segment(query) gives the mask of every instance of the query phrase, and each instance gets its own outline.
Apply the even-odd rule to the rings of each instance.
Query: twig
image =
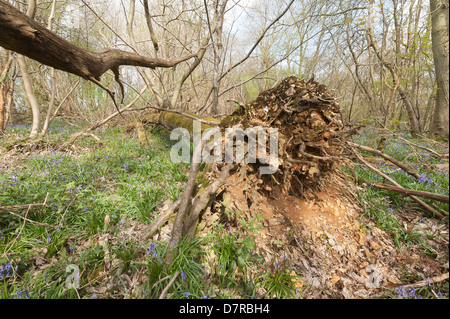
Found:
[[[27,208],[29,209],[33,207],[42,207],[46,205],[47,199],[49,195],[48,191],[47,193],[43,203],[33,204],[16,205],[8,206],[0,206],[0,210],[8,211],[12,209],[23,209]]]
[[[449,154],[440,154],[436,151],[426,147],[413,143],[409,141],[394,133],[391,133],[393,136],[401,140],[411,146],[414,146],[420,148],[429,152],[432,156],[440,159],[445,158],[449,158]]]
[[[17,234],[17,235],[14,239],[10,245],[5,251],[2,255],[1,257],[5,257],[10,249],[12,248],[17,240],[17,239],[20,235],[24,227],[27,220],[27,218],[26,218],[29,212],[30,208],[31,207],[29,207],[26,212],[24,221],[20,230]]]
[[[61,149],[70,146],[79,136],[90,131],[92,131],[103,125],[116,116],[120,113],[134,105],[135,102],[139,99],[140,95],[137,95],[130,103],[119,111],[117,111],[106,118],[83,130],[72,135],[70,139],[59,148]],[[148,87],[144,87],[141,91],[140,94],[144,93],[147,88]]]
[[[160,293],[159,299],[164,299],[167,292],[170,287],[171,287],[175,280],[178,276],[180,274],[179,271],[177,271],[166,287],[164,289],[161,294]]]
[[[447,196],[433,193],[424,191],[421,191],[394,186],[382,183],[368,183],[372,186],[376,188],[392,191],[401,193],[409,195],[417,195],[417,196],[442,202],[447,203],[449,203],[449,197]]]
[[[409,167],[409,166],[382,152],[378,150],[365,146],[350,142],[348,142],[350,145],[360,149],[380,156],[407,172],[409,174],[419,180],[420,176],[420,175]]]
[[[401,285],[402,287],[407,288],[416,288],[421,287],[426,285],[443,281],[447,279],[449,279],[449,273],[447,273],[445,274],[424,280],[411,284],[405,285]]]
[[[170,276],[165,276],[167,277],[164,277],[155,283],[152,287],[153,290],[156,286],[157,285],[160,283],[161,283],[170,278]]]
[[[40,204],[30,204],[22,205],[4,206],[0,207],[0,210],[8,211],[9,213],[9,210],[14,210],[19,209],[17,210],[28,208],[28,207],[32,208],[37,207],[41,207],[45,205],[42,203],[38,203]]]
[[[14,213],[10,211],[6,211],[9,213],[26,221],[43,226],[55,228],[57,228],[60,226],[51,225],[31,220],[25,217],[18,214]]]
[[[356,152],[350,144],[349,146],[351,150],[362,163],[382,177],[389,181],[394,185],[398,187],[403,188],[403,187],[394,180],[373,166],[363,159],[361,155],[357,152],[357,150]],[[441,218],[445,218],[445,216],[415,196],[413,195],[407,195],[409,196],[418,203],[430,213],[431,213]]]
[[[149,229],[144,236],[144,241],[148,240],[155,232],[156,231],[168,220],[178,208],[180,206],[181,200],[181,196],[177,201],[172,204],[167,211],[162,214],[150,227]]]

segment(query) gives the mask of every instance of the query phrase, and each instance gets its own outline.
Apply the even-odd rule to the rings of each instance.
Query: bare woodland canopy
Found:
[[[135,71],[128,68],[123,75],[124,82],[133,85],[126,91],[129,95],[147,85],[152,93],[146,101],[152,104],[202,114],[227,113],[233,109],[232,101],[246,101],[288,75],[317,79],[328,86],[339,99],[345,121],[368,121],[382,127],[395,127],[409,130],[414,135],[429,131],[439,135],[448,135],[448,0],[340,1],[278,1],[276,6],[273,1],[170,1],[166,2],[106,1],[69,1],[29,1],[28,6],[15,1],[0,1],[0,45],[5,49],[14,51],[53,68],[69,72],[96,83],[112,95],[115,84],[99,77],[110,70],[122,88],[119,67],[126,64],[145,68]],[[54,89],[40,93],[27,88],[27,76],[22,73],[23,87],[13,85],[19,69],[10,61],[11,53],[2,49],[0,65],[2,71],[0,108],[3,119],[30,103],[33,109],[33,127],[40,125],[36,119],[50,106],[46,100],[61,101],[74,85],[74,78],[63,74],[55,74],[33,62],[19,63],[21,72],[27,74],[25,68],[41,68],[43,75],[31,75],[31,84]],[[96,113],[97,101],[67,97],[68,101],[62,108],[81,113]],[[89,90],[83,82],[78,90]],[[2,120],[2,130],[7,123]]]

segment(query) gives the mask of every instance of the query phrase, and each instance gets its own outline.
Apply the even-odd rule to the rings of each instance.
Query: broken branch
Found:
[[[365,146],[357,144],[352,142],[348,142],[348,144],[359,149],[378,155],[382,157],[405,171],[409,174],[417,179],[419,179],[420,177],[421,176],[407,165],[386,154],[381,151]]]
[[[382,183],[370,183],[370,186],[377,188],[395,192],[397,192],[409,195],[415,195],[421,197],[438,201],[446,203],[449,203],[449,197],[447,196],[433,193],[424,191],[420,191],[416,190],[408,189],[401,187],[394,186]]]
[[[361,155],[356,151],[354,149],[351,145],[349,145],[351,150],[362,163],[375,172],[396,186],[403,189],[403,187],[394,180],[373,166],[363,159]],[[423,207],[427,211],[435,216],[437,216],[441,218],[445,218],[445,216],[415,196],[413,195],[407,195],[409,196]]]

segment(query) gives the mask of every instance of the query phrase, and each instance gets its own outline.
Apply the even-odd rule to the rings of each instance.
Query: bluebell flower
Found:
[[[406,291],[404,287],[402,286],[400,286],[396,288],[397,294],[398,294],[398,298],[402,298],[407,296],[406,293]]]
[[[23,289],[19,289],[17,293],[16,294],[13,298],[16,299],[29,299],[29,294],[27,290]]]
[[[150,244],[149,249],[148,248],[147,253],[153,253],[153,257],[154,257],[158,258],[159,256],[156,250],[157,245],[153,244]]]
[[[14,276],[17,270],[17,265],[15,269],[13,267],[10,263],[6,263],[8,264],[2,265],[0,267],[0,279],[2,279],[8,277]]]
[[[415,288],[412,287],[408,289],[408,297],[416,296],[415,295],[416,291]]]
[[[427,181],[428,179],[426,173],[422,173],[419,178],[418,181],[419,183],[423,183]]]
[[[187,290],[184,294],[186,298],[188,298],[190,294]]]
[[[185,279],[186,279],[187,276],[185,272],[183,271],[181,274],[182,278]]]

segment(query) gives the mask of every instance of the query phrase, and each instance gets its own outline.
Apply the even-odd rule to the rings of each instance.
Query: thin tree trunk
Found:
[[[155,57],[159,56],[158,55],[159,47],[158,43],[153,27],[151,19],[150,11],[148,3],[148,0],[144,0],[143,3],[144,4],[145,16],[150,35],[153,45],[155,52]]]
[[[17,58],[21,74],[21,78],[25,95],[28,101],[32,111],[32,126],[30,134],[30,138],[35,137],[38,133],[40,126],[40,107],[36,97],[34,93],[32,85],[30,76],[28,72],[28,68],[27,64],[23,55],[19,54],[18,53]],[[29,0],[27,9],[26,16],[33,20],[35,14],[36,8],[36,0]]]
[[[384,67],[388,69],[392,76],[394,83],[397,88],[398,92],[408,114],[410,124],[411,128],[410,130],[413,137],[417,137],[420,132],[420,127],[418,119],[415,114],[414,110],[413,105],[407,94],[406,90],[400,82],[399,76],[395,69],[395,66],[389,61],[384,58],[380,48],[376,40],[375,33],[373,27],[373,5],[371,2],[368,6],[369,14],[367,21],[367,32],[369,44],[373,49],[378,59]]]
[[[223,51],[222,36],[224,17],[227,0],[226,0],[220,5],[218,0],[214,3],[215,7],[215,20],[217,21],[217,25],[215,29],[215,40],[213,41],[214,57],[213,79],[213,83],[212,87],[213,91],[213,114],[220,114],[219,105],[219,88],[220,82],[219,77],[222,54]],[[208,10],[206,0],[204,0],[205,7],[208,23],[209,30],[211,38],[213,37],[211,24],[209,18]]]
[[[43,136],[47,133],[51,120],[51,113],[55,102],[56,88],[55,70],[52,67],[51,72],[51,96],[49,104],[45,121],[41,132],[41,136]],[[56,0],[53,0],[51,10],[50,16],[49,16],[47,28],[50,30],[52,29],[52,24],[55,12],[56,2]]]
[[[9,89],[8,83],[8,79],[6,77],[10,69],[12,62],[12,54],[13,53],[9,52],[7,61],[3,68],[1,73],[0,74],[0,80],[1,78],[0,85],[0,132],[4,131],[6,127],[6,113],[7,97]]]
[[[28,72],[28,67],[25,61],[25,57],[22,55],[17,55],[17,59],[19,66],[21,74],[21,78],[25,95],[28,101],[32,111],[32,126],[30,134],[30,138],[36,137],[39,131],[40,125],[40,109],[39,104],[35,95],[33,89],[30,76]]]

